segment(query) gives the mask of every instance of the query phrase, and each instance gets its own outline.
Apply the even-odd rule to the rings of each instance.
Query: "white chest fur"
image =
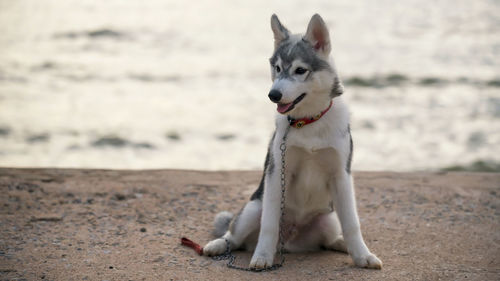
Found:
[[[287,138],[286,167],[287,180],[286,195],[286,218],[294,223],[301,225],[305,224],[317,214],[331,212],[332,208],[332,190],[335,175],[344,169],[349,155],[349,146],[350,136],[348,131],[349,115],[347,108],[340,97],[334,99],[332,108],[318,121],[299,129],[291,128]],[[285,117],[279,116],[277,122],[277,137],[274,144],[274,150],[278,151],[282,135],[288,125]]]
[[[318,214],[327,213],[332,211],[332,191],[331,191],[334,174],[332,168],[339,164],[338,158],[337,154],[333,148],[326,148],[311,152],[298,147],[293,146],[288,149],[286,160],[289,164],[287,168],[287,177],[288,181],[286,193],[286,216],[288,220],[298,225],[303,225],[307,223]]]

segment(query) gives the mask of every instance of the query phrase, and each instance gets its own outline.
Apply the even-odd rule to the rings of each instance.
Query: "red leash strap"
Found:
[[[199,255],[203,255],[203,248],[198,244],[187,238],[183,237],[181,239],[181,244],[191,248],[196,251]]]

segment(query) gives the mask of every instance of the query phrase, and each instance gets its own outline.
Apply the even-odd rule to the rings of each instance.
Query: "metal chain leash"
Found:
[[[226,249],[225,253],[217,256],[213,256],[212,259],[217,261],[224,260],[228,260],[227,267],[234,269],[245,271],[256,272],[264,272],[276,270],[283,266],[285,260],[284,251],[284,226],[283,228],[284,222],[285,197],[286,185],[285,162],[286,148],[287,150],[286,141],[290,127],[291,126],[287,126],[280,145],[281,157],[280,183],[281,187],[281,193],[280,210],[281,212],[279,224],[279,248],[280,262],[273,265],[269,267],[257,269],[257,268],[242,267],[234,264],[236,257],[232,253],[230,247],[230,242],[226,239],[224,239],[226,244]]]

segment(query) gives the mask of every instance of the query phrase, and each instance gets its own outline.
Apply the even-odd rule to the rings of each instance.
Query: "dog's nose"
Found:
[[[280,91],[276,90],[275,91],[274,89],[270,91],[268,96],[272,102],[279,102],[282,97],[282,93]]]

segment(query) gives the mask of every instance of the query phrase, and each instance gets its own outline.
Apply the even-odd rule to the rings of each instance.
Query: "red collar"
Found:
[[[334,100],[332,100],[327,108],[320,113],[313,117],[309,117],[297,119],[294,119],[289,116],[287,118],[289,122],[290,126],[291,126],[298,129],[301,128],[306,125],[314,122],[318,120],[332,107],[333,101]]]

